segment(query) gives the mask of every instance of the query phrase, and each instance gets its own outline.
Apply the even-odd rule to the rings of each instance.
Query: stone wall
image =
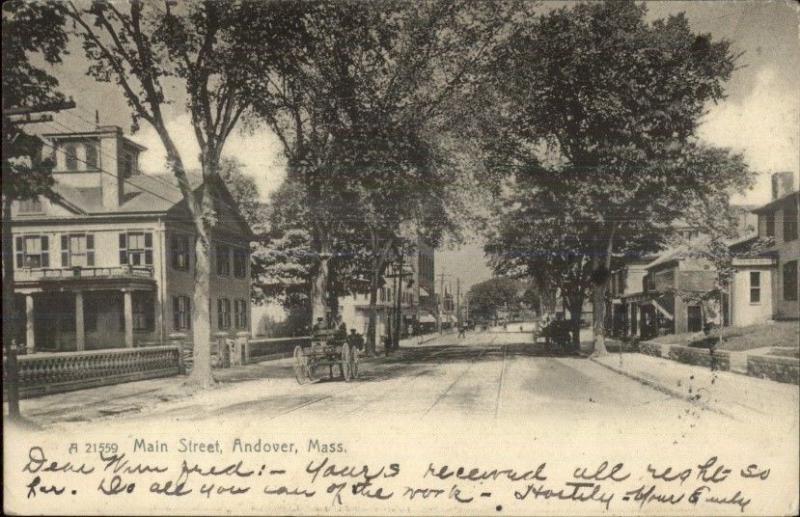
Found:
[[[656,343],[646,342],[640,342],[638,346],[639,348],[639,352],[648,355],[657,357],[661,357],[661,345]]]
[[[775,356],[753,355],[749,355],[747,359],[747,374],[751,376],[768,379],[780,382],[789,383],[800,384],[800,362],[797,358]]]
[[[707,367],[711,368],[713,363],[718,370],[726,371],[730,371],[730,356],[729,352],[718,350],[711,353],[709,349],[692,348],[678,345],[672,345],[669,350],[669,354],[668,358],[683,363]]]

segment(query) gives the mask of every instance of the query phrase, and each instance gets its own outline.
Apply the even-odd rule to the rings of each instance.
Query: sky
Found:
[[[800,82],[800,46],[798,42],[799,8],[791,1],[746,1],[730,2],[718,1],[691,1],[648,2],[648,18],[652,20],[684,11],[694,31],[730,40],[736,53],[742,53],[738,66],[727,86],[728,98],[718,105],[710,106],[699,130],[699,136],[710,144],[732,148],[743,153],[749,166],[760,173],[755,188],[744,195],[734,197],[734,203],[762,204],[770,200],[769,176],[773,171],[794,171],[796,186],[800,184],[800,97],[797,86]],[[70,56],[51,70],[61,81],[61,89],[77,103],[78,108],[60,114],[44,129],[48,131],[83,130],[90,128],[98,114],[101,125],[119,125],[128,133],[131,126],[130,111],[117,85],[98,83],[85,75],[86,63],[79,45],[72,43]],[[265,127],[234,133],[227,143],[223,154],[236,157],[245,167],[245,172],[254,178],[264,199],[279,186],[285,175],[285,163],[278,139]],[[486,264],[478,237],[459,249],[437,250],[436,274],[445,273],[454,291],[457,278],[461,278],[462,293],[473,284],[489,278],[492,274]],[[167,109],[168,125],[188,166],[199,167],[197,146],[182,102],[178,101]],[[141,158],[141,167],[145,173],[163,172],[164,152],[156,133],[143,122],[142,128],[131,138],[149,149]],[[178,88],[166,91],[169,98],[181,99],[183,94]],[[561,6],[564,2],[545,2],[544,9]]]

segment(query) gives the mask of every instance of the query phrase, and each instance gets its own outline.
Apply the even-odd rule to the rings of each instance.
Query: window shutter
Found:
[[[94,266],[94,260],[95,256],[94,251],[94,237],[91,233],[86,236],[86,243],[87,265],[90,266]]]
[[[218,323],[217,327],[220,329],[224,328],[223,315],[222,303],[222,299],[218,299],[217,302],[217,315]]]
[[[16,264],[17,268],[22,268],[24,265],[24,254],[23,241],[22,237],[16,237],[15,241],[16,247]]]
[[[180,306],[179,297],[173,296],[173,328],[176,330],[180,329]]]
[[[119,233],[119,259],[120,265],[125,265],[128,263],[127,254],[126,248],[127,248],[127,233]]]
[[[186,328],[190,330],[192,326],[192,316],[191,301],[189,297],[187,297],[189,296],[185,297],[186,303],[186,321],[187,323]]]
[[[60,239],[61,247],[61,267],[69,267],[69,237],[66,235],[61,235]]]
[[[45,236],[41,236],[41,259],[42,267],[45,268],[49,267],[49,237]]]

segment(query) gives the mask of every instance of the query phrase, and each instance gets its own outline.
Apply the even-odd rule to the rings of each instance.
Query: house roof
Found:
[[[764,213],[772,210],[785,201],[792,197],[798,197],[800,200],[800,190],[796,190],[789,193],[762,206],[752,210],[755,213]]]
[[[177,185],[177,181],[172,174],[161,174],[151,175],[141,174],[124,179],[122,201],[118,207],[105,207],[102,203],[102,191],[100,187],[84,188],[78,188],[67,185],[62,182],[56,182],[53,188],[59,199],[72,209],[84,214],[139,213],[165,213],[181,202],[184,198]],[[197,173],[187,173],[191,188],[195,190],[202,185],[202,176]]]

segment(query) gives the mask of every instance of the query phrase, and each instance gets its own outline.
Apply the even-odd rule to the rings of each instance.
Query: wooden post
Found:
[[[30,354],[34,353],[35,349],[34,315],[34,300],[33,295],[29,293],[30,294],[26,294],[26,345],[27,353]]]
[[[124,313],[125,348],[131,348],[134,346],[133,339],[133,325],[132,302],[132,292],[127,289],[123,290],[124,300],[124,305],[123,309]]]
[[[80,290],[75,292],[75,317],[76,339],[76,347],[77,351],[81,351],[85,350],[85,339],[84,316],[83,294]]]

